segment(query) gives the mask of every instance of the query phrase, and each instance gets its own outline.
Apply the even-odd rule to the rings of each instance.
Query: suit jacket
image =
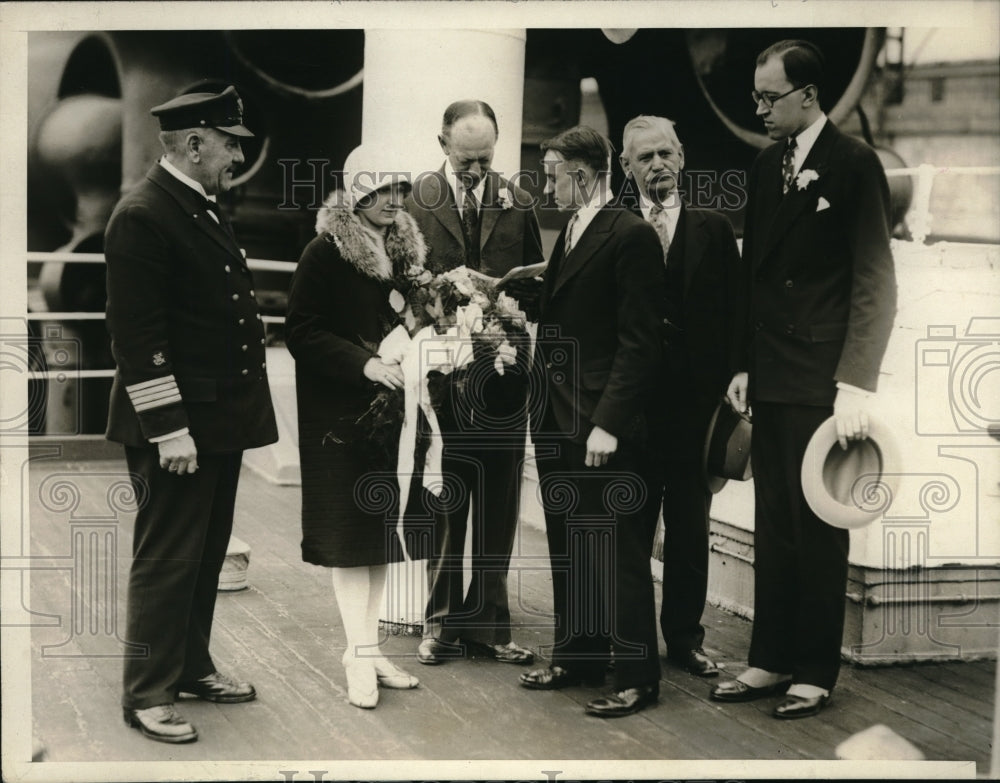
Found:
[[[111,392],[107,438],[132,446],[148,445],[148,439],[188,427],[200,452],[231,452],[264,445],[278,440],[265,366],[264,330],[254,295],[252,276],[242,252],[224,225],[217,223],[207,211],[201,196],[155,163],[144,180],[118,203],[106,228],[105,248],[108,296],[106,318],[117,368]]]
[[[654,386],[663,365],[665,278],[662,247],[653,227],[627,210],[608,205],[601,209],[564,258],[565,228],[557,240],[545,275],[535,361],[542,362],[545,376],[545,416],[537,419],[536,438],[543,428],[555,427],[555,434],[584,444],[594,425],[618,437],[638,436],[644,427],[635,420],[648,413]]]
[[[480,272],[499,278],[513,267],[537,263],[544,260],[538,223],[534,213],[532,196],[493,171],[488,171],[480,211],[481,230],[480,245],[481,261]],[[415,218],[428,246],[427,267],[436,273],[464,265],[466,256],[462,228],[452,190],[446,180],[443,165],[438,171],[418,177],[406,202],[406,210]],[[502,206],[501,201],[511,204],[507,209]]]
[[[443,431],[507,430],[516,437],[518,429],[523,439],[529,361],[527,339],[517,346],[519,355],[515,366],[500,376],[492,368],[492,359],[483,358],[473,361],[466,371],[453,374],[447,385],[448,393],[439,417]],[[480,212],[480,271],[498,278],[514,267],[538,263],[544,260],[538,223],[532,207],[533,200],[530,194],[514,185],[494,171],[489,171],[486,178]],[[466,264],[465,242],[453,192],[446,179],[443,166],[438,171],[418,177],[406,202],[406,210],[414,217],[427,245],[426,268],[437,274]],[[465,402],[458,404],[455,395],[465,395]],[[477,387],[470,390],[466,382],[471,378]]]
[[[784,142],[772,145],[759,154],[750,171],[743,251],[745,294],[735,342],[734,370],[749,370],[751,399],[791,404],[832,405],[838,381],[875,391],[880,364],[889,338],[896,309],[896,284],[889,242],[889,191],[883,169],[874,151],[864,143],[841,133],[828,119],[787,194],[782,196],[781,162]],[[807,182],[802,172],[814,172],[817,177]]]
[[[710,210],[694,210],[683,204],[666,261],[667,267],[678,262],[683,268],[682,289],[673,296],[681,302],[679,317],[667,310],[671,323],[667,324],[665,350],[668,360],[664,368],[666,375],[661,385],[668,393],[661,398],[684,403],[696,397],[717,400],[725,392],[732,375],[731,361],[734,324],[733,312],[740,295],[740,255],[731,223],[723,214]],[[662,405],[662,413],[670,418],[684,420],[688,418],[684,407],[676,405]],[[641,218],[642,213],[635,198],[620,202]]]

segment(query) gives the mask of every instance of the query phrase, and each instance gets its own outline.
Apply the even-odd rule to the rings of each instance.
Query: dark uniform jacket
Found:
[[[880,161],[869,145],[842,133],[828,120],[814,143],[788,193],[783,196],[781,166],[784,142],[775,143],[760,153],[750,170],[743,250],[745,287],[749,295],[749,310],[739,324],[734,370],[749,370],[751,400],[806,405],[832,405],[838,380],[873,392],[896,312],[896,284],[889,242],[889,190]]]
[[[111,394],[107,438],[131,446],[147,445],[150,439],[188,428],[200,453],[232,452],[276,442],[277,432],[266,372],[264,328],[254,295],[252,275],[233,236],[205,209],[203,197],[156,163],[141,182],[118,203],[107,228],[105,246],[108,297],[106,318],[117,368]]]

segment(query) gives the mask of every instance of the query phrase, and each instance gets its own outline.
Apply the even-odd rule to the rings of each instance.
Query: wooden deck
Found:
[[[364,712],[348,704],[340,659],[345,643],[327,572],[299,560],[299,488],[273,486],[245,468],[237,508],[236,534],[252,546],[248,590],[219,595],[212,652],[220,666],[254,682],[260,697],[251,704],[224,706],[189,700],[180,706],[202,735],[197,744],[174,746],[151,742],[123,725],[119,705],[121,663],[114,642],[85,623],[74,630],[72,571],[73,531],[105,529],[117,541],[116,584],[124,587],[129,564],[131,516],[127,511],[108,521],[108,487],[125,478],[125,463],[115,460],[81,461],[35,460],[24,484],[31,525],[31,554],[40,565],[30,575],[30,611],[61,617],[60,625],[33,628],[31,656],[32,723],[35,740],[44,746],[44,762],[275,761],[254,773],[262,779],[285,780],[280,770],[299,770],[298,780],[313,780],[306,770],[334,769],[330,764],[356,760],[555,760],[657,761],[641,775],[624,766],[536,766],[533,777],[544,779],[543,769],[575,770],[575,776],[670,777],[668,760],[830,760],[839,742],[874,724],[883,724],[918,747],[928,760],[972,761],[979,776],[987,773],[990,761],[996,663],[989,661],[868,669],[844,667],[833,701],[820,718],[780,723],[769,715],[774,700],[723,706],[708,700],[710,683],[665,665],[659,705],[627,718],[607,722],[583,715],[583,706],[596,692],[580,687],[558,692],[529,692],[516,684],[520,668],[475,658],[427,668],[410,659],[418,640],[407,636],[391,636],[383,647],[422,680],[417,691],[382,691],[378,709]],[[538,651],[552,640],[550,624],[537,618],[550,610],[549,574],[535,567],[517,573],[518,559],[535,564],[547,553],[543,534],[524,526],[516,543],[510,590],[518,640]],[[711,606],[706,610],[707,650],[734,675],[744,668],[751,624]],[[756,767],[714,767],[709,762],[699,773],[751,777]],[[53,487],[62,481],[79,489],[79,503],[56,502]],[[124,589],[116,589],[117,631],[123,633]],[[500,767],[469,767],[480,777],[509,777]],[[872,775],[896,777],[903,766],[869,766]],[[421,777],[420,765],[402,765],[399,777]],[[290,766],[276,763],[288,759],[326,760]],[[363,777],[364,765],[346,776]]]

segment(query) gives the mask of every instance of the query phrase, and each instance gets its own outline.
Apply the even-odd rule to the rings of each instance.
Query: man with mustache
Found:
[[[720,670],[702,649],[705,631],[700,622],[706,598],[709,555],[709,514],[712,496],[703,471],[703,450],[710,419],[731,378],[729,363],[735,285],[738,280],[739,253],[731,224],[725,216],[708,210],[692,210],[682,203],[678,185],[685,153],[670,119],[653,116],[637,116],[625,124],[620,162],[632,189],[639,192],[632,206],[656,229],[662,243],[667,285],[667,362],[658,383],[657,421],[652,422],[661,468],[659,483],[651,489],[648,511],[654,526],[661,504],[664,523],[662,600],[660,624],[670,661],[701,677],[717,676]]]
[[[517,361],[500,376],[485,357],[450,375],[443,407],[438,413],[444,444],[442,464],[445,503],[423,495],[424,513],[434,519],[430,552],[411,552],[418,557],[428,557],[429,594],[422,639],[416,656],[421,663],[435,665],[468,652],[511,664],[531,664],[534,654],[512,640],[506,578],[517,524],[527,422],[528,351],[526,342],[518,346]],[[543,263],[540,234],[530,195],[491,169],[499,129],[492,107],[480,100],[459,100],[446,107],[438,140],[446,158],[440,169],[417,178],[405,208],[414,217],[428,245],[427,268],[436,274],[462,265],[498,279],[513,268]],[[470,506],[472,510],[471,584],[464,590],[463,558]]]
[[[219,672],[208,651],[219,575],[228,548],[243,450],[276,442],[277,432],[265,366],[265,337],[249,267],[216,197],[230,189],[234,170],[244,162],[240,140],[253,135],[243,124],[241,100],[232,86],[219,93],[187,93],[151,110],[159,120],[164,155],[117,206],[106,229],[107,322],[117,368],[110,399],[107,438],[122,443],[138,502],[127,596],[126,641],[146,649],[124,659],[124,721],[153,740],[175,743],[197,740],[197,731],[173,707],[179,692],[221,704],[254,700],[255,688]]]

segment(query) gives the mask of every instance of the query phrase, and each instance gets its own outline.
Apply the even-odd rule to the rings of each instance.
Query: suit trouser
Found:
[[[664,522],[662,596],[660,626],[668,651],[680,653],[702,647],[705,634],[701,621],[707,595],[709,552],[709,515],[712,495],[706,485],[701,459],[689,454],[686,459],[682,455],[666,460],[662,508]]]
[[[811,510],[802,492],[800,473],[806,446],[819,425],[833,414],[830,407],[754,402],[751,452],[755,491],[755,577],[754,620],[748,661],[750,666],[793,675],[793,681],[831,689],[838,677],[843,630],[848,561],[849,532],[824,523]]]
[[[660,626],[668,652],[681,652],[702,647],[705,634],[701,621],[707,596],[709,556],[709,518],[712,495],[704,478],[703,457],[705,434],[717,400],[710,398],[698,398],[672,404],[673,410],[684,411],[685,421],[663,429],[662,433],[654,435],[662,464],[660,484],[653,490],[650,514],[656,519],[662,507],[664,526],[662,592]]]
[[[432,502],[434,521],[433,551],[427,565],[428,595],[423,636],[452,642],[460,639],[488,644],[506,644],[511,641],[510,614],[508,599],[508,570],[517,526],[525,442],[498,438],[495,445],[444,446],[442,469],[445,486],[440,503]],[[467,594],[464,588],[464,555],[470,508],[472,529],[470,582]]]
[[[243,452],[198,455],[198,470],[193,474],[179,475],[160,468],[157,447],[143,448],[125,447],[126,459],[139,504],[134,526],[133,559],[129,576],[127,598],[126,641],[147,647],[146,657],[125,658],[123,707],[141,709],[175,701],[178,683],[194,680],[216,671],[208,648],[209,644],[219,577],[233,525],[233,511]]]
[[[619,450],[608,464],[598,468],[585,466],[586,447],[564,439],[536,439],[536,455],[552,572],[555,625],[552,663],[589,678],[603,678],[612,648],[615,660],[615,686],[617,690],[658,683],[660,675],[654,594],[650,563],[655,516],[652,525],[646,512],[652,476],[648,460],[620,441]]]

